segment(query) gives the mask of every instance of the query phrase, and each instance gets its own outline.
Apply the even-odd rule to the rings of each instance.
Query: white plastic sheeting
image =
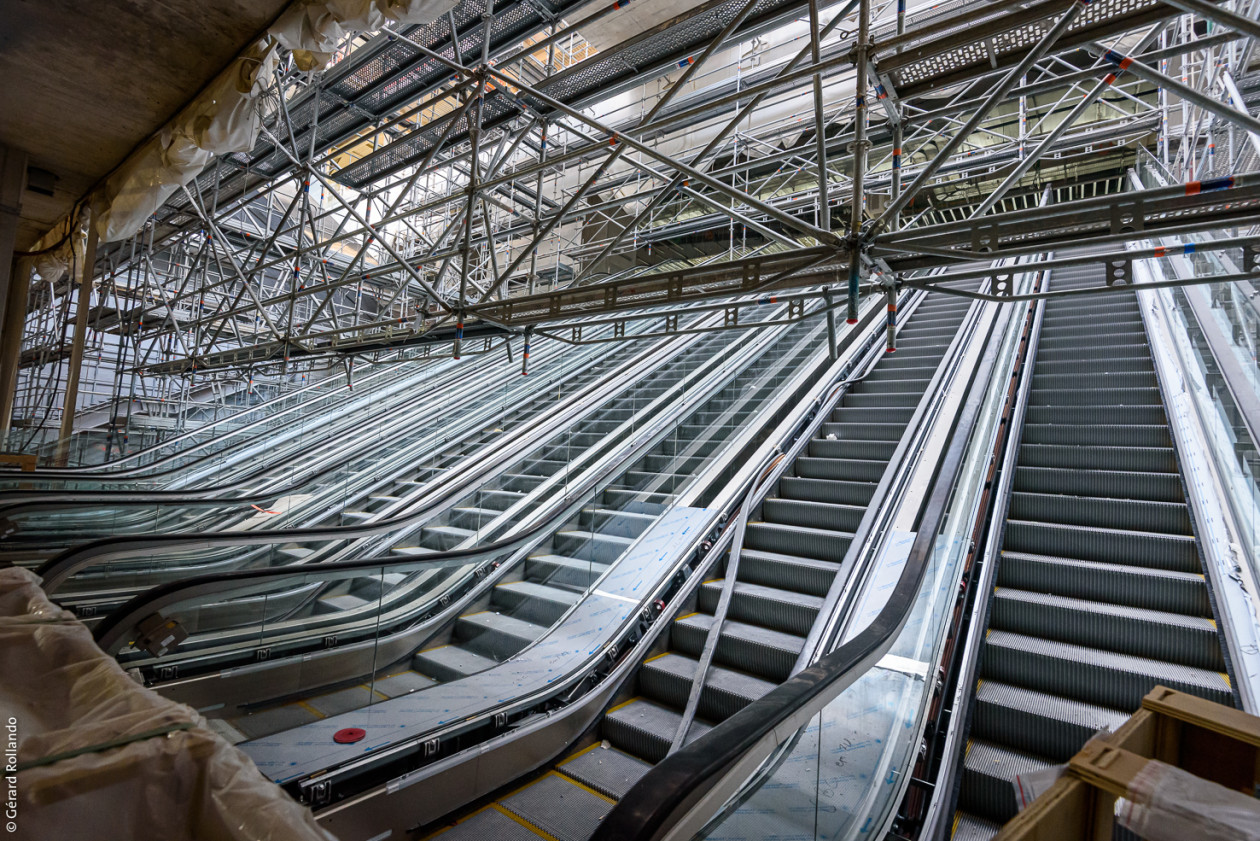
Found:
[[[351,33],[378,30],[386,26],[423,24],[431,22],[456,6],[459,0],[300,0],[288,8],[268,31],[282,47],[292,51],[296,65],[303,70],[322,69],[328,63],[335,48]]]
[[[227,68],[159,133],[138,150],[107,180],[98,204],[97,232],[103,242],[127,238],[140,229],[148,217],[175,192],[201,172],[215,155],[250,150],[260,130],[261,114],[259,98],[272,82],[277,59],[275,44],[256,44]]]
[[[260,774],[247,757],[213,733],[193,709],[167,700],[138,684],[96,646],[86,626],[48,601],[33,574],[20,568],[0,569],[0,725],[4,725],[6,754],[13,739],[17,743],[16,806],[5,836],[21,839],[89,838],[106,841],[333,841],[306,810]]]
[[[216,155],[250,150],[257,139],[263,114],[261,97],[273,84],[279,46],[292,51],[296,65],[303,70],[321,69],[330,60],[332,51],[350,32],[375,31],[386,25],[407,25],[429,23],[455,6],[458,0],[296,0],[268,30],[268,38],[245,51],[162,130],[139,149],[114,172],[94,199],[98,235],[103,243],[132,237],[168,198],[202,171]]]
[[[1248,795],[1197,777],[1179,768],[1151,759],[1130,783],[1127,796],[1116,801],[1115,812],[1118,823],[1147,841],[1260,841],[1260,802]]]

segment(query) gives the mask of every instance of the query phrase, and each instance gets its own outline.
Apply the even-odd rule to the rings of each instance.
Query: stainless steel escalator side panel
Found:
[[[362,757],[366,753],[423,734],[538,692],[598,654],[617,629],[638,615],[645,591],[677,565],[678,553],[706,532],[711,513],[707,509],[673,508],[641,537],[633,547],[565,621],[523,652],[492,669],[421,691],[239,745],[265,775],[280,784]],[[334,743],[333,733],[348,726],[366,729],[368,738],[352,746]]]
[[[531,719],[475,749],[454,754],[320,811],[317,820],[346,841],[367,841],[396,826],[412,826],[437,819],[457,805],[509,783],[526,770],[553,759],[600,718],[619,687],[636,672],[661,635],[671,629],[668,612],[646,625],[642,635],[595,689],[562,708]],[[739,501],[738,489],[748,486],[783,443],[801,432],[803,420],[811,407],[826,406],[825,400],[834,383],[851,374],[866,350],[862,342],[852,342],[822,376],[812,381],[798,403],[804,413],[789,413],[762,442],[712,505],[725,514]],[[728,529],[719,536],[702,563],[674,596],[672,604],[685,604],[703,584],[703,570],[721,558],[734,532]],[[869,331],[869,341],[882,341],[883,327],[879,325]],[[415,798],[412,787],[423,782],[425,798]],[[712,478],[721,473],[716,463],[705,470]]]
[[[1200,555],[1211,584],[1212,608],[1229,632],[1223,635],[1234,688],[1245,711],[1255,714],[1260,710],[1260,611],[1257,604],[1260,588],[1243,556],[1247,529],[1228,502],[1229,492],[1210,452],[1204,421],[1191,391],[1205,392],[1208,386],[1199,379],[1197,369],[1190,361],[1178,357],[1186,345],[1171,335],[1175,322],[1171,314],[1171,290],[1139,292],[1138,298],[1148,333],[1156,339],[1150,342],[1157,374],[1161,380],[1169,425],[1182,467],[1182,477],[1193,517]],[[1133,264],[1140,282],[1144,282],[1152,270],[1144,261]]]

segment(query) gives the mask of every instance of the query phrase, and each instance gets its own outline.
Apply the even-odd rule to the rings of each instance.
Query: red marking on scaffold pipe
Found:
[[[1118,67],[1122,71],[1127,69],[1133,62],[1132,58],[1112,50],[1108,50],[1104,55],[1104,59]]]
[[[1185,195],[1195,195],[1201,193],[1229,189],[1234,186],[1234,178],[1230,176],[1202,181],[1192,181],[1186,184],[1185,189]]]

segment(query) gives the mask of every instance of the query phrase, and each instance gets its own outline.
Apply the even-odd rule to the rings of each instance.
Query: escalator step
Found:
[[[579,525],[584,529],[593,529],[601,534],[631,539],[636,538],[644,532],[657,518],[651,515],[634,512],[587,508],[582,511],[579,517]]]
[[[899,425],[902,430],[909,422],[914,412],[914,408],[882,408],[878,409],[862,408],[849,408],[843,406],[833,411],[831,421],[840,424],[882,424]],[[824,433],[832,430],[825,429],[827,424],[824,424]]]
[[[889,369],[885,377],[876,378],[877,370],[853,386],[850,393],[857,394],[862,394],[915,391],[921,396],[930,381],[931,373],[934,369],[924,367],[925,374],[921,376],[910,376],[910,372],[900,373],[894,378],[895,369]]]
[[[812,438],[807,446],[808,456],[823,459],[864,459],[888,461],[893,455],[897,445],[896,441],[861,440],[848,438],[842,439]]]
[[[1103,408],[1111,410],[1118,408],[1159,408],[1162,412],[1162,404],[1158,387],[1117,389],[1109,388],[1087,389],[1033,389],[1029,395],[1028,403],[1029,407],[1049,406],[1086,409]]]
[[[1007,551],[1002,553],[997,582],[1002,586],[1040,592],[1052,592],[1065,596],[1195,616],[1211,616],[1211,608],[1204,578],[1201,573],[1180,572]]]
[[[721,722],[775,688],[778,684],[740,672],[718,666],[711,666],[696,714],[710,721]],[[639,691],[649,699],[677,709],[685,709],[698,664],[697,659],[670,652],[648,661],[641,667],[638,677]]]
[[[1061,468],[1072,468],[1082,470],[1103,470],[1148,473],[1174,473],[1178,470],[1175,452],[1171,447],[1100,446],[1036,444],[1024,443],[1019,450],[1019,466]]]
[[[1026,423],[1021,434],[1024,445],[1034,444],[1157,447],[1167,447],[1171,443],[1167,426],[1158,425],[1097,426],[1058,424],[1036,424]]]
[[[1221,673],[1059,642],[1055,642],[993,629],[988,634],[982,660],[984,677],[1115,709],[1130,710],[1138,708],[1144,695],[1157,685],[1163,685],[1232,707],[1233,700],[1227,676]]]
[[[887,461],[860,459],[818,458],[807,456],[799,456],[793,464],[794,472],[800,477],[839,480],[879,482],[887,466]]]
[[[467,540],[476,537],[476,532],[468,529],[451,526],[434,526],[421,529],[422,539],[426,545],[441,551],[447,551],[457,546]]]
[[[461,646],[479,654],[499,660],[504,660],[518,653],[545,633],[547,628],[514,617],[488,611],[461,616],[456,623],[453,633]]]
[[[1047,769],[1053,764],[1041,758],[978,740],[970,740],[967,745],[963,766],[962,783],[959,799],[959,808],[1003,824],[1017,813],[1016,789],[1014,785],[1016,776]]]
[[[769,680],[780,682],[788,678],[804,646],[805,637],[728,619],[723,625],[714,656],[714,661]],[[714,616],[697,613],[676,620],[671,626],[671,642],[673,648],[695,657],[701,655]]]
[[[820,425],[819,432],[823,437],[832,436],[839,440],[866,440],[890,442],[896,443],[901,437],[906,427],[906,423],[884,422],[859,422],[853,419],[839,419],[834,422],[825,422]]]
[[[1189,511],[1184,504],[1153,501],[1116,499],[1015,492],[1011,494],[1008,515],[1011,519],[1049,521],[1062,524],[1188,535],[1192,533]]]
[[[505,511],[518,502],[525,496],[524,492],[504,490],[481,491],[478,495],[478,502],[480,506],[500,512]]]
[[[603,719],[602,732],[614,747],[652,763],[657,763],[664,759],[682,720],[681,713],[641,698],[636,698],[625,704],[610,710]],[[697,718],[690,729],[687,741],[691,741],[711,729],[711,725]]]
[[[727,615],[733,620],[752,623],[777,631],[804,635],[808,633],[821,607],[822,598],[788,590],[737,581],[734,586]],[[723,587],[722,580],[704,582],[699,591],[699,603],[702,610],[712,613],[716,610]]]
[[[852,539],[853,534],[834,530],[785,525],[766,522],[751,522],[746,525],[744,545],[752,549],[835,562],[843,560]]]
[[[610,563],[618,559],[634,541],[630,538],[596,532],[576,530],[564,530],[555,534],[552,540],[553,545],[557,553],[574,558],[603,563]]]
[[[542,777],[500,801],[500,805],[557,841],[587,841],[598,826],[600,821],[612,808],[614,801],[553,772]]]
[[[429,837],[435,841],[488,841],[543,841],[544,836],[532,830],[525,824],[493,805],[480,810],[454,826],[440,831]]]
[[[477,530],[488,525],[502,513],[497,510],[472,507],[460,507],[452,509],[449,520],[452,525],[462,529]]]
[[[863,506],[846,505],[798,499],[772,498],[764,499],[762,506],[762,516],[765,521],[790,526],[798,526],[846,532],[854,532],[858,527],[865,511]]]
[[[901,408],[917,406],[923,395],[921,392],[851,392],[842,397],[841,406],[856,408]]]
[[[488,669],[497,665],[497,661],[456,645],[446,645],[417,653],[412,660],[412,668],[423,675],[441,682],[451,682]]]
[[[609,565],[560,555],[549,554],[529,557],[526,562],[525,573],[527,578],[540,583],[560,585],[587,590],[608,569]]]
[[[1158,381],[1153,370],[1141,372],[1099,372],[1096,365],[1082,364],[1079,371],[1067,373],[1050,373],[1036,372],[1032,379],[1031,386],[1034,391],[1047,390],[1061,391],[1078,389],[1123,391],[1130,389],[1158,389]]]
[[[815,596],[826,596],[840,567],[838,563],[743,548],[740,554],[738,578],[744,581],[776,588],[793,590]]]
[[[1128,715],[1118,711],[984,679],[977,685],[971,734],[973,738],[1004,745],[1016,750],[1044,757],[1060,763],[1067,762],[1087,740],[1101,730],[1114,732],[1127,721]]]
[[[528,581],[521,581],[497,585],[493,590],[492,602],[510,611],[514,617],[533,623],[549,627],[561,618],[582,596],[577,592]]]
[[[1190,536],[1064,525],[1008,519],[1003,549],[1012,551],[1159,568],[1185,572],[1194,572],[1200,569],[1195,540]]]
[[[779,481],[777,491],[779,496],[788,499],[857,506],[865,506],[873,496],[877,483],[818,479],[790,476],[784,476]]]
[[[1013,489],[1020,492],[1055,494],[1070,494],[1084,496],[1185,503],[1180,474],[1171,473],[1138,473],[1115,471],[1025,467],[1016,467]]]
[[[1007,631],[1080,645],[1104,645],[1110,651],[1220,672],[1224,667],[1215,623],[1210,619],[1111,604],[1001,587],[996,590],[993,597],[991,627]]]
[[[560,772],[609,797],[620,800],[641,777],[651,769],[651,765],[627,753],[599,744],[558,765]]]
[[[668,494],[656,493],[645,493],[637,491],[609,488],[604,491],[602,502],[611,508],[618,510],[654,516],[659,516],[667,510],[672,497]]]
[[[1026,413],[1025,422],[1035,424],[1093,425],[1107,425],[1121,427],[1131,425],[1166,425],[1166,418],[1162,405],[1092,406],[1074,406],[1052,405],[1030,401]]]
[[[950,838],[954,841],[991,841],[1002,827],[1001,823],[985,819],[959,810],[955,814]]]

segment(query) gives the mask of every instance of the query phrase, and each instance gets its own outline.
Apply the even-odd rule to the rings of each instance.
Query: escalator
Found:
[[[1116,730],[1157,683],[1231,706],[1235,703],[1182,479],[1137,298],[1131,290],[1108,295],[1051,299],[1046,302],[1014,474],[971,710],[952,833],[959,841],[990,839],[1017,811],[1015,777],[1065,762],[1099,729]],[[1096,267],[1056,270],[1052,290],[1098,286]]]
[[[259,705],[247,713],[222,719],[214,725],[230,740],[256,739],[396,696],[395,689],[405,686],[405,693],[461,680],[498,666],[542,638],[587,597],[603,576],[675,503],[679,494],[754,418],[787,379],[819,354],[824,334],[820,323],[814,321],[793,325],[741,370],[726,373],[729,381],[691,411],[672,433],[628,464],[579,511],[517,564],[496,576],[496,584],[455,620],[412,657],[359,685],[275,706]],[[512,522],[507,513],[550,477],[563,477],[576,454],[598,445],[639,410],[674,389],[687,375],[722,359],[755,337],[754,333],[732,342],[730,335],[714,334],[701,340],[540,451],[495,478],[448,511],[445,525],[427,525],[418,531],[419,546],[394,546],[393,553],[420,556],[467,546]],[[375,610],[408,580],[403,574],[387,574],[379,580],[363,579],[323,592],[310,608],[324,617],[338,611]],[[455,567],[420,575],[467,576],[472,570]],[[375,586],[372,592],[354,589]]]
[[[453,826],[430,825],[420,830],[444,841],[471,839],[587,839],[612,807],[678,741],[691,741],[779,685],[795,671],[809,634],[838,573],[854,535],[927,386],[964,319],[970,303],[942,295],[932,295],[923,300],[900,331],[896,355],[884,355],[865,377],[852,386],[757,510],[750,512],[725,618],[714,641],[712,666],[707,672],[693,723],[684,718],[689,698],[722,598],[729,555],[718,564],[719,576],[700,585],[691,604],[682,605],[656,655],[641,664],[633,688],[627,688],[571,756],[529,782],[458,819]]]

